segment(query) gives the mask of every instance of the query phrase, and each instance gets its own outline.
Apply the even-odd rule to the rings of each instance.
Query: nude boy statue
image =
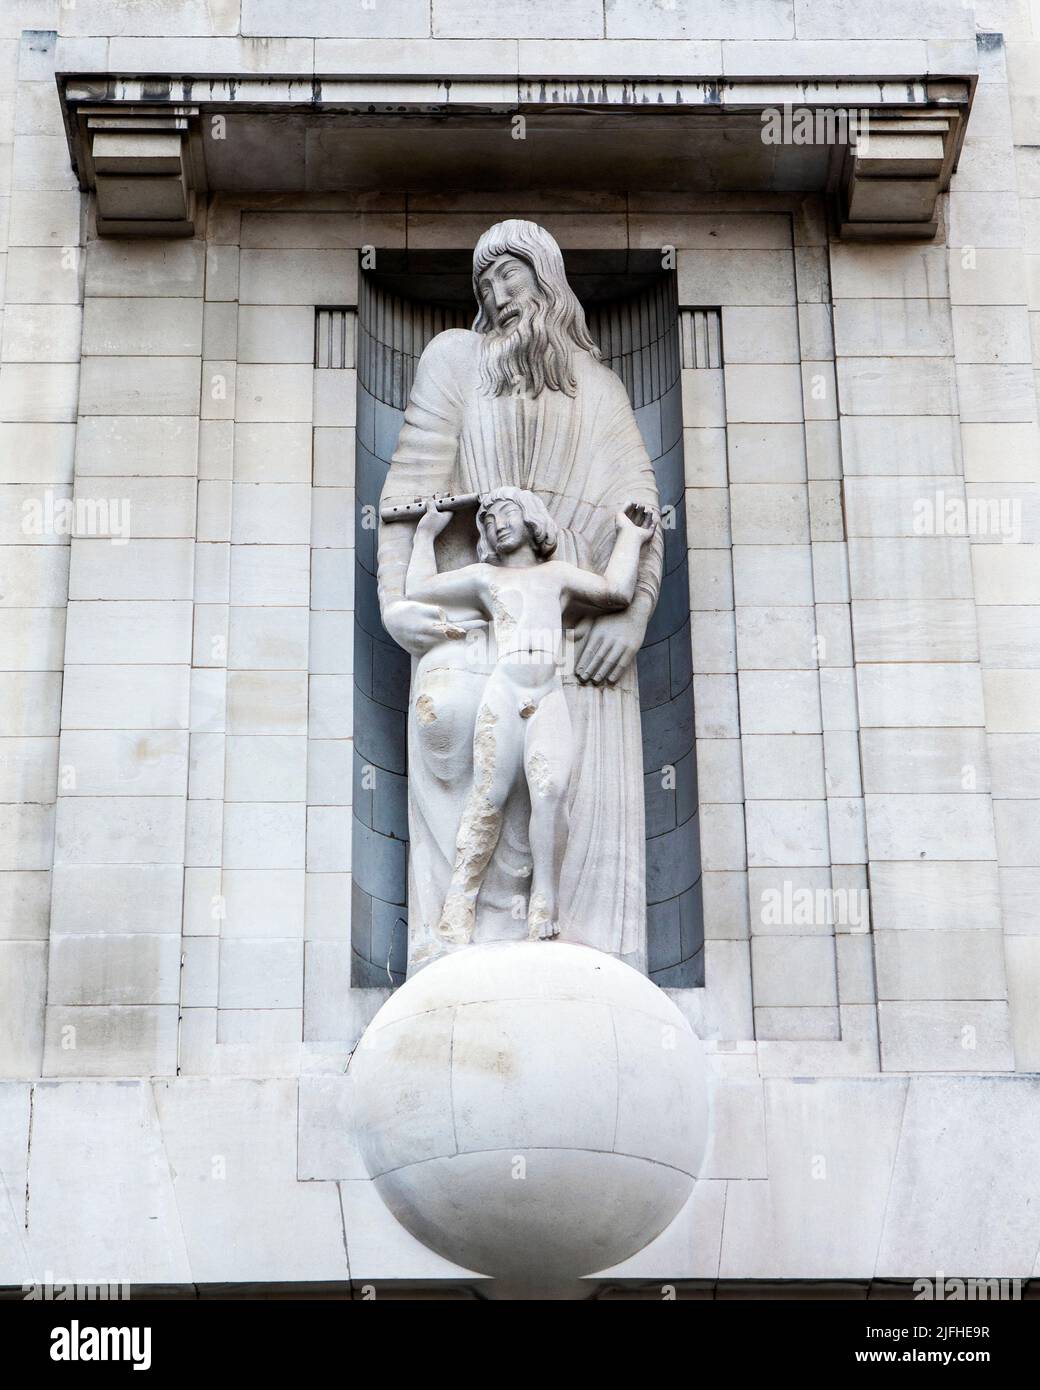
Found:
[[[478,563],[438,574],[433,541],[453,518],[431,499],[417,527],[405,581],[405,599],[428,604],[470,604],[492,622],[498,657],[482,694],[473,739],[474,777],[457,835],[453,872],[437,930],[446,943],[463,946],[473,939],[476,903],[485,870],[499,840],[505,804],[523,768],[532,802],[529,829],[532,870],[527,922],[529,937],[547,939],[558,935],[558,884],[568,832],[567,792],[573,757],[572,730],[560,671],[564,626],[573,626],[583,614],[622,611],[633,601],[641,550],[654,534],[657,522],[650,508],[634,502],[616,514],[614,547],[603,575],[551,558],[556,546],[556,526],[542,500],[533,492],[502,486],[482,497],[477,513]]]

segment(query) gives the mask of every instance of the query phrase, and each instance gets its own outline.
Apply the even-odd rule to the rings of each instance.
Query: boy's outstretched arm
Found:
[[[453,519],[453,513],[437,511],[434,499],[429,499],[426,511],[416,527],[411,555],[406,574],[404,595],[406,599],[435,604],[453,603],[468,604],[481,608],[479,576],[481,567],[474,564],[440,574],[437,570],[434,542],[437,536]]]
[[[575,599],[601,611],[619,611],[627,608],[632,601],[637,583],[640,552],[653,535],[657,524],[652,510],[637,503],[631,503],[624,511],[618,512],[615,519],[617,528],[612,554],[602,577],[590,571],[578,570],[568,584]]]

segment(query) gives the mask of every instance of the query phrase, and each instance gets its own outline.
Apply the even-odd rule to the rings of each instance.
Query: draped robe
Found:
[[[573,352],[576,395],[545,388],[537,397],[489,394],[480,384],[480,337],[470,330],[448,330],[431,341],[419,362],[398,444],[381,494],[381,505],[410,501],[435,492],[486,492],[507,484],[539,494],[561,530],[556,557],[602,573],[612,551],[616,512],[632,501],[660,507],[654,474],[623,384],[613,372],[582,349]],[[645,859],[641,728],[635,658],[614,686],[581,685],[567,668],[563,680],[573,729],[574,760],[569,792],[570,831],[560,879],[560,939],[594,946],[645,970]],[[480,614],[449,608],[446,615],[466,627],[469,640],[447,639],[413,661],[408,720],[409,866],[409,972],[450,950],[435,931],[450,880],[460,816],[472,783],[472,739],[481,690],[494,661],[493,638]],[[523,776],[506,806],[502,835],[480,888],[474,942],[525,938],[530,865],[527,831],[530,804]],[[378,571],[381,608],[402,595],[415,524],[394,521],[380,525]],[[473,562],[476,539],[474,511],[459,513],[437,543],[440,571]],[[647,618],[657,600],[663,559],[661,527],[642,551],[635,602]]]

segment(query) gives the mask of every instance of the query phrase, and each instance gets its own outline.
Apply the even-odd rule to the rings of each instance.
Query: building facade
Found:
[[[482,1281],[422,1247],[385,1210],[354,1144],[349,1055],[407,969],[406,656],[384,633],[376,600],[375,513],[420,354],[437,332],[472,322],[471,248],[492,222],[529,217],[556,236],[603,357],[623,379],[657,478],[666,524],[664,584],[639,661],[646,815],[647,968],[704,1042],[713,1074],[711,1144],[692,1199],[668,1231],[627,1262],[590,1280],[591,1293],[648,1280],[704,1289],[737,1282],[842,1281],[852,1289],[947,1274],[1030,1279],[1040,1253],[1040,489],[1036,368],[1040,338],[1040,6],[1027,0],[892,0],[853,7],[841,0],[557,0],[552,6],[491,0],[9,0],[0,16],[0,227],[7,233],[0,378],[3,752],[0,775],[0,1285],[64,1278],[160,1287],[335,1285],[470,1296]]]

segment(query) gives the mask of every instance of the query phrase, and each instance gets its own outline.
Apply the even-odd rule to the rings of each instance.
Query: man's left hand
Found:
[[[575,674],[580,682],[598,685],[615,684],[634,659],[642,644],[649,616],[634,605],[621,612],[601,615],[592,620],[582,638],[583,624],[577,630]]]

